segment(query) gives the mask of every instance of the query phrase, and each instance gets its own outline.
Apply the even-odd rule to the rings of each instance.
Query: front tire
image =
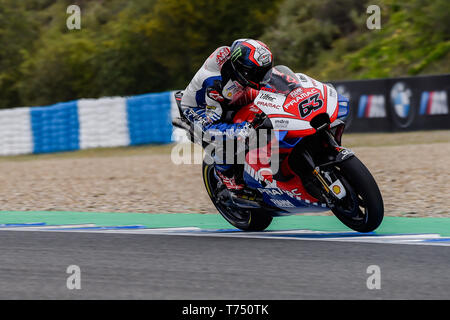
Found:
[[[217,198],[218,186],[218,181],[214,174],[214,165],[209,165],[203,160],[202,173],[204,183],[209,196],[214,205],[221,215],[231,224],[237,228],[246,231],[263,231],[269,226],[272,221],[273,217],[268,214],[262,209],[245,209],[234,206],[227,205]]]
[[[347,195],[341,201],[337,201],[332,209],[336,217],[347,226],[352,229],[359,232],[370,232],[376,229],[382,222],[384,215],[384,206],[382,196],[375,180],[369,171],[361,161],[355,155],[337,165],[343,184],[347,191]]]

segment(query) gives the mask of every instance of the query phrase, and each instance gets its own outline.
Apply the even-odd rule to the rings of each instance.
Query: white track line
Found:
[[[436,240],[441,239],[440,234],[415,234],[361,235],[351,231],[338,232],[316,231],[302,229],[298,230],[287,230],[256,232],[245,232],[237,230],[211,230],[194,227],[164,228],[133,228],[127,229],[125,225],[123,229],[119,229],[97,226],[94,224],[79,224],[81,225],[39,226],[15,227],[1,227],[0,230],[21,231],[69,232],[94,233],[123,234],[171,235],[184,236],[210,237],[233,238],[263,239],[276,240],[296,240],[319,241],[368,243],[395,244],[424,245],[450,246],[450,241],[435,241],[427,242],[427,240]],[[82,228],[93,228],[95,229],[84,229]]]
[[[4,226],[0,227],[0,230],[24,231],[42,231],[50,229],[64,229],[81,228],[92,227],[96,227],[96,225],[94,224],[80,224],[76,225],[53,225],[33,226],[34,225],[26,226],[19,226],[21,227],[15,226]]]

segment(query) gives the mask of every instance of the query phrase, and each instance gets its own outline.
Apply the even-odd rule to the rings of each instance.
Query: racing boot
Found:
[[[215,171],[216,175],[219,180],[224,184],[227,189],[233,192],[237,192],[238,193],[244,189],[245,185],[242,175],[238,173],[234,166],[231,166],[225,170],[220,170],[223,168],[221,167],[219,168],[216,164]]]

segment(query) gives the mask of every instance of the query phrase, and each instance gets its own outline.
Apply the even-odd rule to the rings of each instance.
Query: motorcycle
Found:
[[[366,167],[351,150],[340,145],[345,126],[344,120],[349,111],[348,99],[338,94],[331,84],[322,83],[304,74],[294,72],[286,66],[275,66],[264,77],[262,88],[253,103],[243,107],[234,113],[233,122],[237,123],[245,121],[260,124],[257,130],[270,129],[274,134],[269,137],[263,149],[278,156],[278,171],[274,173],[268,161],[248,161],[252,157],[260,157],[261,147],[247,151],[244,164],[243,178],[246,185],[244,191],[237,193],[227,189],[215,173],[214,163],[204,160],[202,168],[203,180],[208,194],[220,214],[235,227],[247,231],[262,231],[268,227],[274,217],[320,211],[331,211],[344,224],[357,232],[371,232],[381,224],[384,214],[383,200],[375,179]],[[173,120],[175,126],[185,129],[194,143],[194,130],[182,113],[180,104],[182,91],[174,93],[180,112],[180,117]],[[209,141],[202,141],[202,146],[207,148]],[[278,148],[271,147],[276,143]]]

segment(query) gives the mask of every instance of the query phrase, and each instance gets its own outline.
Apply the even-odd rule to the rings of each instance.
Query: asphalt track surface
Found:
[[[175,235],[148,235],[23,231],[0,231],[0,299],[207,299],[223,299],[227,300],[256,299],[276,300],[285,299],[450,299],[450,251],[447,247],[394,244],[264,239],[208,237],[194,237]],[[81,290],[69,290],[66,285],[68,265],[78,265],[81,271]],[[366,283],[371,274],[366,273],[370,264],[379,266],[381,273],[381,288],[369,290]]]

